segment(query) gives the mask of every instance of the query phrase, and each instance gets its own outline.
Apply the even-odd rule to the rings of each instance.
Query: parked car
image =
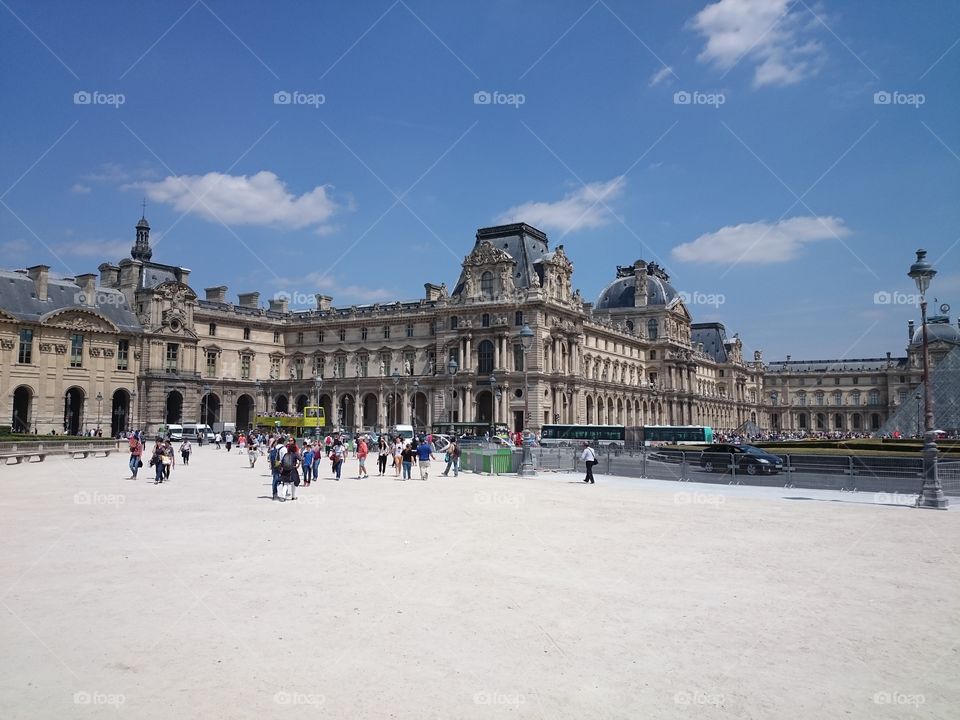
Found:
[[[776,474],[782,470],[783,462],[781,458],[755,446],[749,445],[719,444],[711,444],[705,448],[700,457],[700,465],[706,472],[723,471],[729,470],[732,462],[738,472],[746,472],[750,475],[765,474]]]

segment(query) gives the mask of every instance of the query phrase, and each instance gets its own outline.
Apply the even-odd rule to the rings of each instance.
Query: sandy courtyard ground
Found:
[[[358,481],[353,461],[342,483],[326,479],[301,491],[298,502],[273,503],[264,461],[251,471],[244,456],[204,448],[165,485],[126,480],[125,456],[0,468],[0,719],[19,718],[490,718],[756,718],[761,719],[960,718],[960,507],[937,513],[875,503],[874,496],[604,478],[591,487],[554,473],[533,479],[466,475],[422,481],[398,482],[392,476]]]

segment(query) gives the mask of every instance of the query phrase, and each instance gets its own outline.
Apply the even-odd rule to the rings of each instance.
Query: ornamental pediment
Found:
[[[513,263],[514,261],[511,255],[501,249],[494,247],[490,242],[485,240],[478,244],[465,260],[463,265],[476,267],[502,264],[507,263]]]
[[[106,317],[91,309],[66,308],[53,311],[41,317],[40,322],[43,326],[60,328],[68,330],[87,332],[102,332],[113,333],[119,331],[118,327]]]

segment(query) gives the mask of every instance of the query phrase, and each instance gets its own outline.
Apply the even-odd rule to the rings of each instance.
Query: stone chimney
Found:
[[[277,297],[269,300],[269,310],[273,312],[282,313],[288,313],[288,303],[289,301],[287,297]]]
[[[226,303],[226,295],[228,288],[227,286],[217,286],[213,287],[205,288],[205,300],[213,302],[222,303]]]
[[[908,322],[908,345],[912,342],[913,337],[915,333],[915,325],[913,319]]]
[[[175,275],[179,282],[185,284],[189,284],[188,281],[191,270],[187,268],[176,268]]]
[[[319,294],[315,295],[317,306],[318,311],[327,311],[331,309],[333,297],[331,296]]]
[[[35,286],[35,290],[38,300],[42,301],[46,301],[48,297],[49,266],[43,265],[35,265],[27,269],[28,274]]]
[[[257,309],[259,308],[259,300],[260,292],[250,292],[248,293],[241,293],[238,295],[239,303],[241,307]]]
[[[638,263],[634,266],[635,286],[635,292],[634,307],[646,307],[648,303],[648,275],[645,263]]]
[[[435,301],[441,298],[441,287],[432,283],[424,283],[425,291],[425,297],[427,301]]]
[[[92,307],[96,305],[96,275],[92,273],[86,273],[76,276],[75,281],[79,289],[75,302],[78,304]]]
[[[97,267],[100,272],[100,283],[102,287],[113,288],[117,288],[119,284],[120,270],[118,266],[107,263],[103,263]]]

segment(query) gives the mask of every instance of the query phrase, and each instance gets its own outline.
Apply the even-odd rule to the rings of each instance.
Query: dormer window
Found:
[[[494,300],[494,278],[493,273],[489,271],[482,272],[480,284],[481,290],[481,295],[484,300]]]

